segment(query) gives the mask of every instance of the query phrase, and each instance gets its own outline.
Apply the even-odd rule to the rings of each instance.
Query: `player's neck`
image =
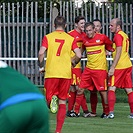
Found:
[[[59,27],[55,29],[57,30],[55,31],[63,31],[65,30],[61,27]]]
[[[79,29],[77,28],[76,28],[75,30],[79,33],[83,32]]]

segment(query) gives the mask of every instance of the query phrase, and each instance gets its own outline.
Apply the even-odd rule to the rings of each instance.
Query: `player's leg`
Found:
[[[57,114],[57,120],[56,118],[57,123],[56,121],[57,125],[56,126],[56,131],[54,132],[59,132],[60,133],[64,123],[66,115],[66,100],[63,100],[59,99],[59,106]]]
[[[46,78],[45,81],[44,88],[46,88],[46,98],[48,106],[50,109],[52,113],[56,113],[58,110],[58,100],[57,96],[59,92],[58,91],[58,87],[59,79],[55,78]]]
[[[80,111],[80,107],[84,96],[84,89],[80,89],[79,87],[79,90],[77,92],[76,99],[74,107],[75,116],[79,116],[78,115]]]
[[[107,91],[106,90],[104,91],[100,91],[100,94],[104,104],[103,109],[104,107],[104,112],[105,114],[100,118],[106,118],[108,116],[109,112],[108,100]]]
[[[93,116],[96,116],[96,110],[98,101],[97,92],[98,91],[90,91],[90,99],[91,109],[91,113],[95,115]]]
[[[76,92],[77,94],[76,87],[75,85],[71,85],[69,93],[68,103],[68,107],[67,116],[72,117],[71,113],[72,114],[73,113],[73,109],[76,97]]]
[[[126,88],[125,89],[126,92],[128,97],[128,101],[130,108],[130,113],[129,118],[133,118],[133,96],[132,83],[132,76],[131,78],[132,72],[132,66],[131,68],[127,68],[126,71],[124,82]]]
[[[108,104],[106,105],[102,96],[100,92],[100,95],[101,99],[103,110],[103,114],[102,112],[101,118],[105,118],[109,112],[109,108],[107,108],[108,106]],[[107,110],[108,110],[108,111],[107,112]]]
[[[83,110],[83,117],[86,117],[84,118],[89,117],[90,117],[90,113],[88,109],[87,103],[85,95],[85,93],[83,93],[83,98],[81,102],[81,106]]]
[[[93,76],[92,75],[93,81],[93,83],[97,91],[98,91],[101,93],[103,100],[104,98],[104,102],[106,105],[106,114],[108,114],[107,111],[108,106],[107,101],[107,71],[105,70],[91,70],[91,72]]]
[[[127,88],[125,89],[128,97],[128,101],[130,109],[130,113],[129,118],[133,118],[133,93],[132,88]]]
[[[132,67],[128,67],[130,68],[122,69],[116,69],[113,76],[110,77],[108,81],[108,85],[111,87],[109,87],[108,98],[108,102],[109,106],[110,114],[113,114],[114,110],[114,105],[116,100],[115,93],[116,87],[119,88],[126,88],[126,91],[128,95],[128,99],[131,112],[133,112],[133,99],[132,101],[133,97],[132,89],[132,80],[131,76],[132,72]],[[109,118],[111,118],[110,116]]]
[[[109,116],[108,114],[107,118],[112,118],[110,119],[114,118],[114,108],[116,100],[116,94],[115,96],[116,87],[114,86],[110,87],[109,86],[108,95],[108,100],[109,112]]]
[[[59,102],[59,106],[57,114],[57,117],[56,120],[57,118],[56,131],[54,132],[59,133],[60,133],[62,129],[66,116],[66,100],[68,96],[68,92],[70,87],[70,80],[68,79],[60,79],[59,85],[58,88],[58,93],[59,91],[58,96]]]
[[[81,79],[78,91],[77,92],[76,99],[74,107],[75,116],[78,116],[78,112],[79,114],[81,104],[84,97],[84,88],[88,88],[88,84],[89,84],[88,80],[90,79],[89,71],[88,68],[85,68],[84,71],[81,76]]]
[[[68,103],[68,107],[67,116],[72,117],[73,115],[73,109],[75,101],[78,88],[78,86],[80,81],[81,73],[81,69],[79,68],[73,68],[72,70],[72,74],[71,85],[69,94]]]

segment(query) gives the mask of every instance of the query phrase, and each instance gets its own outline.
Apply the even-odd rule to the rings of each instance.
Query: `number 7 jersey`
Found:
[[[57,30],[49,34],[45,35],[42,41],[42,46],[45,47],[46,47],[47,51],[45,71],[45,78],[62,78],[71,79],[71,50],[73,50],[78,47],[74,38],[69,35],[65,32],[61,30]]]

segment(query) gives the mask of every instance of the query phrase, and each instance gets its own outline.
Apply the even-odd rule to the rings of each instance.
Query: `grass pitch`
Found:
[[[128,117],[129,113],[129,108],[128,103],[116,103],[115,106],[115,118],[113,119],[104,119],[100,118],[100,116],[102,113],[102,107],[100,102],[97,107],[97,117],[89,118],[83,118],[82,115],[82,109],[81,112],[81,116],[77,118],[74,118],[66,117],[64,125],[62,131],[62,133],[133,133],[133,119],[129,119]],[[56,125],[56,114],[54,114],[50,113],[50,133],[54,133]],[[89,103],[88,104],[89,106]]]

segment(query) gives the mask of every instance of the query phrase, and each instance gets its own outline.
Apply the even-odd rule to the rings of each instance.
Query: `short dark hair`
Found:
[[[81,16],[77,16],[75,19],[75,23],[78,23],[79,21],[84,19],[85,21],[85,17]]]
[[[93,30],[95,28],[95,24],[94,26],[93,22],[86,22],[85,25],[85,30],[88,26],[92,26]]]
[[[58,26],[62,26],[60,27],[65,28],[66,21],[64,17],[62,16],[57,16],[54,21],[55,27],[56,29]]]
[[[97,18],[95,19],[91,22],[97,21],[101,23],[102,26],[102,23],[100,19]]]

